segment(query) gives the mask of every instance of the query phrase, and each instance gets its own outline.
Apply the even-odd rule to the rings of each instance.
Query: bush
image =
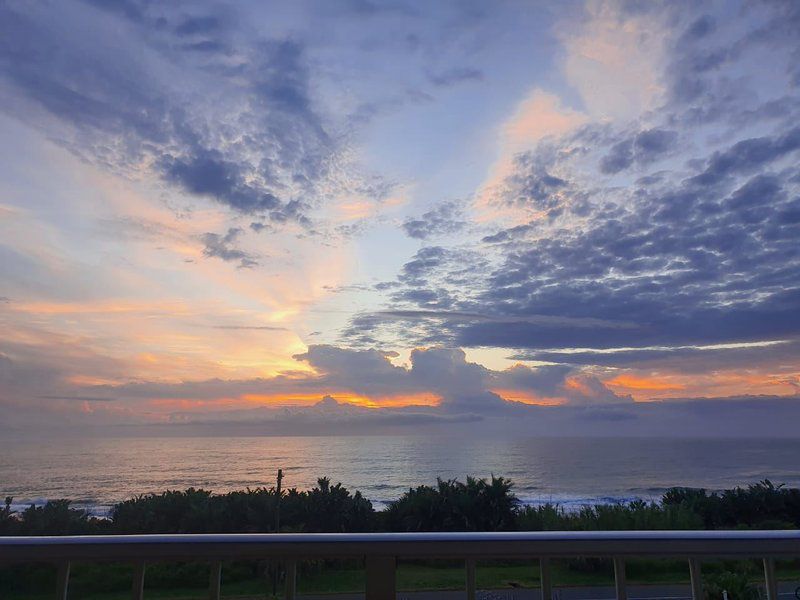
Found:
[[[759,594],[758,589],[750,583],[749,577],[746,572],[738,572],[724,571],[720,573],[706,575],[704,579],[704,595],[707,600],[722,600],[724,596],[726,592],[728,600],[759,600]]]
[[[465,484],[455,480],[437,480],[437,487],[421,486],[409,490],[399,499],[391,503],[384,516],[385,527],[391,531],[494,531],[513,530],[515,526],[519,501],[512,491],[513,483],[505,478],[492,476],[490,480],[468,477]]]
[[[800,490],[777,486],[766,480],[747,487],[710,493],[703,489],[672,488],[664,494],[660,503],[637,500],[632,502],[586,506],[577,511],[567,511],[560,505],[520,506],[510,480],[492,476],[489,480],[469,477],[463,483],[457,480],[438,480],[435,486],[422,485],[408,490],[384,511],[376,512],[371,503],[358,492],[352,493],[339,483],[334,484],[327,478],[320,478],[315,487],[308,491],[288,490],[279,496],[275,488],[260,487],[216,495],[207,490],[192,488],[138,496],[114,505],[109,519],[98,519],[79,509],[72,508],[69,500],[55,500],[17,512],[11,510],[12,498],[6,498],[4,507],[0,508],[0,535],[55,535],[112,533],[129,534],[160,533],[275,532],[277,512],[280,506],[280,530],[286,532],[460,531],[637,530],[662,530],[740,528],[784,529],[800,527]]]

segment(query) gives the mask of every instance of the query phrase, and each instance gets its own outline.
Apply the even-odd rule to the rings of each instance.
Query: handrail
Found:
[[[478,558],[537,558],[541,560],[542,580],[549,589],[549,557],[590,556],[613,558],[618,598],[624,600],[625,590],[624,559],[628,557],[678,557],[690,559],[693,596],[701,592],[699,563],[701,559],[713,557],[763,557],[769,599],[777,600],[774,567],[775,558],[800,556],[800,531],[775,531],[733,530],[729,531],[470,532],[401,533],[205,534],[60,536],[24,536],[0,537],[0,562],[52,561],[61,565],[59,580],[65,595],[70,561],[131,561],[141,566],[134,587],[141,597],[144,574],[143,563],[167,560],[200,560],[212,563],[212,597],[219,597],[220,560],[274,558],[288,561],[293,575],[296,561],[303,558],[367,557],[367,599],[394,598],[394,570],[397,558],[450,558],[466,560],[468,597],[474,597],[474,560]],[[294,580],[287,581],[287,596],[294,597]]]
[[[692,557],[725,556],[756,556],[761,557],[800,556],[800,530],[730,530],[716,531],[478,532],[378,533],[218,534],[174,534],[63,536],[0,536],[0,561],[17,561],[78,559],[85,560],[176,559],[224,559],[228,557],[337,557],[375,555],[389,555],[398,557],[441,558],[572,556],[669,556]]]

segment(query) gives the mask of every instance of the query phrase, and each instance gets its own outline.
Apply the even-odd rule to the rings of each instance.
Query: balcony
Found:
[[[223,561],[237,559],[271,559],[284,561],[286,572],[285,597],[289,600],[296,598],[297,560],[316,558],[364,558],[366,566],[366,600],[396,600],[396,565],[398,559],[464,559],[466,599],[474,600],[476,595],[475,560],[495,558],[531,559],[531,568],[540,568],[541,598],[552,599],[551,558],[586,556],[609,558],[614,562],[616,600],[627,600],[625,560],[636,557],[665,558],[685,558],[690,576],[693,600],[703,599],[701,563],[704,559],[733,558],[762,558],[767,600],[778,600],[775,559],[800,557],[800,531],[751,531],[675,531],[432,533],[312,534],[129,535],[42,537],[0,537],[0,563],[48,562],[58,565],[57,599],[66,600],[71,563],[111,561],[137,564],[132,585],[132,599],[143,600],[146,563],[181,560],[206,561],[211,565],[208,597],[219,600]]]

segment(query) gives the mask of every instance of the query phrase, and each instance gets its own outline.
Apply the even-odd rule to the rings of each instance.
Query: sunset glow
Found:
[[[736,2],[698,6],[594,0],[538,5],[500,2],[466,11],[456,3],[286,3],[278,10],[259,3],[184,3],[12,2],[0,10],[0,429],[71,428],[161,424],[290,422],[301,432],[335,421],[369,433],[375,428],[470,427],[475,423],[554,423],[554,430],[594,431],[616,421],[635,433],[656,407],[711,407],[724,417],[731,406],[800,406],[800,66],[793,4]]]

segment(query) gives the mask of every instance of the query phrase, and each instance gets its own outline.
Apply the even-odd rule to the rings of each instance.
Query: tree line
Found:
[[[142,495],[117,503],[106,518],[98,518],[62,499],[16,511],[12,509],[13,498],[7,498],[0,512],[0,535],[48,535],[245,532],[275,532],[276,510],[280,513],[280,532],[463,531],[620,530],[643,529],[800,528],[800,490],[773,484],[769,480],[720,492],[680,487],[669,489],[658,502],[635,501],[585,506],[577,510],[567,510],[554,502],[535,506],[523,505],[515,495],[512,480],[493,476],[487,479],[469,477],[463,482],[456,480],[438,480],[436,485],[422,485],[408,490],[384,510],[378,510],[362,495],[322,477],[311,490],[290,489],[279,493],[275,487],[260,487],[220,494],[196,488]]]

